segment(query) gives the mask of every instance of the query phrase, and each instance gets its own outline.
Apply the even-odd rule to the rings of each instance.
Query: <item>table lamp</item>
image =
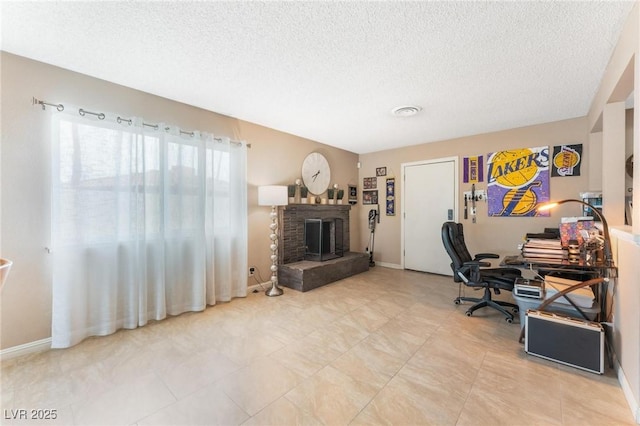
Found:
[[[597,208],[590,204],[581,200],[575,199],[567,199],[558,201],[543,203],[535,210],[540,211],[544,211],[552,209],[561,204],[572,202],[581,204],[590,208],[593,212],[600,220],[603,226],[604,240],[604,250],[605,266],[610,267],[614,266],[611,249],[611,243],[607,221],[602,213]]]
[[[277,274],[278,268],[277,264],[278,260],[278,219],[277,206],[283,206],[288,204],[288,195],[287,186],[270,185],[258,187],[258,204],[261,206],[271,206],[271,211],[270,215],[271,219],[270,230],[271,268],[271,288],[265,291],[265,295],[270,296],[279,296],[283,294],[283,290],[278,285],[278,276]]]

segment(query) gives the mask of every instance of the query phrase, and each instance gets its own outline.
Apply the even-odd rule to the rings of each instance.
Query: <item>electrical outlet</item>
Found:
[[[254,276],[255,272],[255,267],[249,267],[249,274],[250,278],[252,276]]]

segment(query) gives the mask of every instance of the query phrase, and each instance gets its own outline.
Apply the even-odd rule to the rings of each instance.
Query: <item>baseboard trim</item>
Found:
[[[636,400],[626,377],[623,370],[619,364],[617,359],[615,359],[615,368],[617,373],[617,377],[633,416],[636,423],[640,425],[640,404]]]
[[[270,281],[259,284],[257,284],[250,286],[247,287],[247,293],[251,293],[255,290],[257,290],[257,292],[263,292],[267,290],[271,285],[271,281]]]
[[[2,361],[7,360],[25,355],[32,353],[46,351],[51,349],[52,338],[47,338],[36,341],[12,347],[5,349],[0,351],[0,358]]]
[[[403,269],[402,265],[384,262],[376,262],[376,266],[380,266],[392,269]]]

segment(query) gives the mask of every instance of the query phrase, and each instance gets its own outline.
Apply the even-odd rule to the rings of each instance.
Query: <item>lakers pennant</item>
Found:
[[[554,177],[580,176],[580,170],[582,151],[582,144],[576,144],[572,145],[568,145],[554,146],[553,151],[551,176]]]
[[[487,182],[488,216],[536,216],[536,205],[549,201],[549,147],[534,147],[491,153],[487,155]],[[537,214],[539,215],[549,215],[549,212]]]

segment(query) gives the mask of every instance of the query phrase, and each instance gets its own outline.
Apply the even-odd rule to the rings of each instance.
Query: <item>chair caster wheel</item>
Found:
[[[454,304],[456,305],[460,305],[461,301],[457,299],[455,301],[454,299]]]
[[[513,307],[512,312],[515,314],[519,313],[519,309],[518,308],[514,308]]]
[[[472,316],[472,312],[470,311],[466,311],[466,313],[465,313],[467,317],[471,317]]]
[[[507,323],[511,324],[513,323],[513,319],[511,318],[506,317],[508,318],[505,319]]]

